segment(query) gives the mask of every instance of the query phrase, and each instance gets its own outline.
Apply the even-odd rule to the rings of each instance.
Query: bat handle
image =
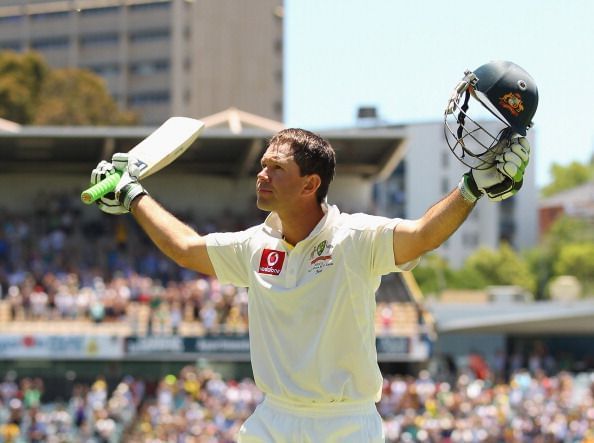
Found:
[[[90,204],[102,197],[108,193],[114,191],[115,188],[121,177],[121,174],[118,172],[113,173],[101,181],[90,187],[81,193],[81,201],[86,204]]]

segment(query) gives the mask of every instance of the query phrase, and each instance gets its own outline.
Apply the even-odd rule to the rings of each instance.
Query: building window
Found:
[[[167,39],[170,37],[170,33],[169,29],[156,29],[152,30],[144,30],[130,33],[130,41],[134,43],[154,41]]]
[[[280,116],[282,116],[283,110],[283,104],[282,100],[276,100],[274,103],[274,111],[275,115]]]
[[[23,23],[23,17],[24,16],[21,15],[17,16],[8,16],[0,17],[0,25],[19,24]]]
[[[86,17],[87,16],[91,17],[94,16],[100,16],[112,14],[116,14],[119,10],[119,6],[111,6],[109,7],[101,7],[81,10],[81,15]]]
[[[144,3],[138,4],[134,4],[129,6],[130,11],[137,12],[143,11],[160,10],[165,10],[169,9],[170,5],[170,1],[161,1],[163,2]]]
[[[106,63],[108,64],[103,64],[87,65],[86,68],[103,77],[111,77],[119,75],[120,69],[118,65],[113,63]]]
[[[92,34],[86,35],[81,36],[80,41],[82,47],[93,47],[104,46],[115,45],[119,42],[119,37],[117,33],[100,33],[96,34]]]
[[[169,71],[169,60],[154,60],[150,61],[138,62],[131,64],[129,69],[131,74],[142,76],[148,76]]]
[[[144,92],[133,94],[129,96],[128,101],[129,106],[136,107],[149,105],[154,104],[162,104],[170,102],[170,95],[168,91],[150,91],[148,92]]]
[[[54,37],[49,37],[36,39],[32,41],[31,48],[38,50],[55,49],[59,49],[67,47],[69,43],[68,37],[64,36],[58,36]]]
[[[47,21],[67,18],[69,15],[69,11],[59,11],[55,12],[43,13],[37,14],[33,14],[30,16],[32,21],[37,22],[43,21]]]
[[[17,52],[21,51],[22,47],[22,43],[18,41],[7,41],[5,42],[0,42],[0,50],[9,50]]]
[[[275,52],[279,53],[279,54],[283,52],[283,42],[282,38],[277,38],[279,39],[275,39],[274,44],[274,48]]]

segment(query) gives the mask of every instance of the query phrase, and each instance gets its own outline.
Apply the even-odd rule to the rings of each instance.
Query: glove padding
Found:
[[[101,161],[91,173],[91,184],[95,184],[112,174],[119,173],[121,177],[114,191],[107,194],[98,200],[97,203],[102,211],[111,214],[123,214],[129,212],[132,201],[137,197],[147,192],[138,181],[139,174],[143,164],[126,153],[115,153],[112,158],[112,162],[105,161]]]
[[[530,151],[530,146],[526,138],[516,135],[500,141],[500,146],[494,148],[493,164],[487,169],[472,169],[464,175],[459,187],[463,195],[470,201],[475,201],[485,193],[491,201],[500,201],[508,198],[516,194],[522,186],[524,173],[529,161]]]
[[[108,193],[96,201],[96,203],[103,212],[114,215],[127,213],[128,211],[118,200],[114,191]],[[116,172],[114,165],[111,162],[103,160],[93,170],[91,174],[90,183],[91,185],[95,185]]]
[[[112,163],[117,171],[123,174],[115,189],[115,197],[127,211],[130,211],[130,206],[133,200],[137,197],[144,194],[148,194],[147,192],[139,182],[139,175],[142,169],[147,165],[132,157],[125,153],[117,153],[112,156]]]

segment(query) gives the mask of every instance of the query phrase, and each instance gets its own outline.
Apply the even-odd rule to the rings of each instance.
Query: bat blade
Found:
[[[171,117],[152,133],[129,151],[129,155],[135,158],[140,167],[139,179],[143,179],[157,172],[171,163],[186,151],[199,136],[204,126],[202,121],[186,117]],[[90,204],[110,192],[114,190],[120,178],[120,173],[110,175],[105,179],[82,192],[81,199],[83,203]]]

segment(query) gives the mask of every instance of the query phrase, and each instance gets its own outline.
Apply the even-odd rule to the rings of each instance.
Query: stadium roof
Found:
[[[501,303],[460,304],[454,303],[432,303],[428,307],[436,319],[438,333],[494,333],[517,334],[556,334],[563,335],[590,334],[594,333],[594,300],[580,300],[567,302]]]
[[[157,127],[133,126],[100,127],[80,126],[53,127],[49,126],[24,126],[11,131],[0,131],[0,173],[11,172],[34,172],[51,170],[62,173],[78,173],[92,169],[99,160],[110,158],[114,152],[125,152],[151,133]],[[269,138],[284,126],[280,123],[232,108],[202,119],[208,124],[202,135],[181,158],[170,167],[175,170],[237,178],[254,175],[259,169],[259,160]],[[337,153],[337,173],[356,175],[371,179],[382,179],[388,177],[405,154],[405,127],[357,128],[344,130],[316,131],[331,142]]]

